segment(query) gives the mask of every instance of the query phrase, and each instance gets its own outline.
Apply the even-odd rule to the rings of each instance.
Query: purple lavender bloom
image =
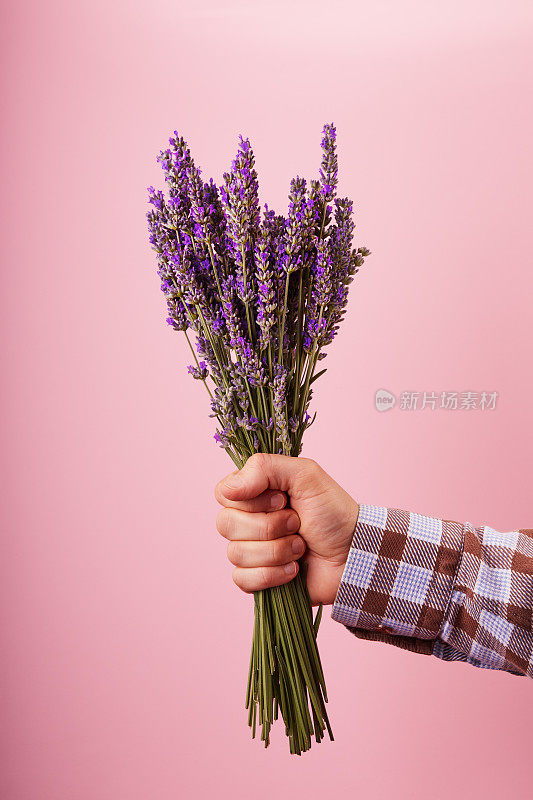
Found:
[[[263,222],[259,229],[255,247],[256,282],[257,286],[257,308],[256,317],[260,333],[260,345],[262,351],[272,341],[272,329],[276,322],[277,316],[276,311],[277,307],[273,268],[275,253],[274,247],[276,226],[274,212],[265,207]]]
[[[238,360],[233,367],[235,373],[246,380],[250,386],[264,386],[267,382],[267,378],[264,366],[258,354],[255,352],[250,343],[245,337],[241,336],[235,343],[235,350]]]
[[[193,232],[197,243],[209,246],[213,242],[220,239],[221,233],[221,211],[217,188],[213,182],[204,183],[201,178],[201,171],[191,162],[187,172],[191,210],[191,216],[193,223]],[[211,249],[211,254],[217,261],[215,253]],[[207,260],[208,270],[212,267]]]
[[[187,369],[189,374],[195,379],[200,380],[205,380],[209,373],[205,362],[202,360],[197,368],[195,365],[189,365]]]
[[[196,349],[200,357],[204,359],[214,380],[218,382],[221,381],[221,374],[219,365],[210,340],[199,331],[197,334]]]
[[[244,340],[242,318],[237,303],[235,287],[235,277],[232,275],[222,281],[222,295],[220,300],[222,307],[222,312],[225,325],[228,332],[228,343],[229,347],[235,350],[238,358],[242,358],[242,343]]]
[[[317,258],[312,270],[312,274],[314,279],[313,286],[313,290],[317,305],[327,306],[333,292],[333,259],[329,248],[324,243],[320,243],[317,249]]]
[[[191,365],[189,370],[196,379],[211,377],[214,387],[212,410],[222,426],[217,435],[224,444],[249,452],[251,440],[289,453],[296,439],[297,450],[312,389],[308,387],[303,409],[299,405],[302,386],[295,386],[293,380],[303,380],[304,369],[296,370],[294,360],[307,357],[315,364],[326,355],[322,349],[333,340],[344,315],[350,283],[369,251],[363,248],[353,249],[352,202],[335,199],[338,177],[335,127],[328,123],[323,130],[320,178],[309,183],[298,176],[291,181],[287,219],[266,208],[261,219],[254,155],[249,141],[241,136],[237,154],[220,190],[212,180],[205,183],[184,139],[175,133],[158,158],[164,172],[167,194],[150,186],[148,221],[150,242],[156,254],[161,286],[167,305],[167,323],[175,330],[195,330],[201,366]],[[274,419],[258,418],[268,410]]]
[[[251,431],[256,431],[259,425],[259,421],[254,416],[249,414],[248,415],[244,414],[242,418],[238,418],[237,421],[240,426],[246,430]]]
[[[320,172],[320,177],[321,193],[325,203],[331,202],[335,196],[335,193],[338,182],[338,164],[336,150],[336,127],[332,124],[325,124],[323,130],[322,146],[323,154]]]
[[[290,273],[295,271],[303,265],[303,251],[308,235],[308,217],[306,213],[307,204],[306,189],[306,181],[297,176],[291,180],[289,196],[289,212],[286,224],[286,242],[284,267],[285,271]]]
[[[222,190],[222,205],[226,219],[226,230],[227,242],[235,264],[236,287],[239,298],[245,303],[250,303],[254,296],[253,248],[259,232],[260,216],[257,173],[255,169],[255,158],[249,141],[241,136],[238,150],[230,172],[224,174],[225,186]]]
[[[250,403],[248,394],[243,380],[235,371],[232,375],[232,388],[236,402],[242,411],[245,412],[248,410]]]
[[[348,298],[349,285],[353,279],[354,271],[352,248],[352,243],[354,228],[353,217],[353,204],[348,198],[335,200],[335,219],[336,225],[331,238],[331,244],[334,266],[334,285],[328,309],[328,326],[323,340],[324,345],[331,343],[344,316]],[[356,259],[362,263],[361,256]]]
[[[224,250],[226,238],[225,234],[226,222],[221,202],[219,189],[211,178],[209,183],[204,183],[204,194],[207,206],[210,210],[209,232],[211,241],[214,245],[214,251],[218,255],[223,268],[223,263],[225,254]]]
[[[224,429],[225,430],[216,431],[213,438],[214,438],[221,448],[226,449],[232,442],[232,435],[233,431]]]
[[[224,316],[221,310],[217,310],[212,319],[212,329],[213,333],[217,336],[223,336],[226,329]]]
[[[169,302],[168,306],[169,312],[169,317],[167,317],[167,322],[175,331],[185,331],[188,327],[187,317],[185,309],[179,300],[174,303]]]
[[[171,217],[175,229],[190,229],[190,220],[189,216],[191,207],[187,174],[189,166],[192,162],[190,151],[184,139],[174,132],[174,136],[169,139],[170,148],[162,151],[157,159],[163,168],[165,179],[169,189],[169,205],[172,211]]]
[[[290,439],[288,422],[287,417],[287,389],[288,371],[283,365],[277,365],[274,377],[272,381],[273,397],[273,404],[276,432],[277,438],[281,445],[284,452],[288,453],[290,449]]]

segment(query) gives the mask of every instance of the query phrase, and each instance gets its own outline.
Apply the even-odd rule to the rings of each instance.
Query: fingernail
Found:
[[[292,553],[298,556],[302,554],[305,548],[305,544],[301,538],[297,538],[293,540],[292,545]]]
[[[294,574],[296,570],[296,566],[295,562],[291,562],[289,563],[284,565],[283,568],[286,573],[290,575],[290,574]]]
[[[236,489],[241,487],[243,483],[241,476],[237,472],[227,478],[225,481],[225,485],[232,489]]]
[[[286,527],[289,532],[293,532],[297,530],[299,527],[299,519],[296,514],[291,514],[287,521],[286,526]]]
[[[270,502],[270,506],[272,510],[278,510],[282,508],[285,504],[285,496],[279,492],[275,494],[271,495]]]

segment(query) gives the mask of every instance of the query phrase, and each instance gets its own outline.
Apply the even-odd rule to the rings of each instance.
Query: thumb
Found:
[[[241,470],[231,474],[221,481],[217,488],[226,499],[234,501],[252,499],[268,489],[279,490],[290,493],[295,487],[302,470],[302,464],[306,459],[270,454],[259,453],[251,456]]]

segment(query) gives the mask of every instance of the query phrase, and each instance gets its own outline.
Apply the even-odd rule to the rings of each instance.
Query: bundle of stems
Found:
[[[193,357],[188,373],[203,383],[210,397],[212,415],[217,421],[215,439],[240,469],[254,453],[279,453],[297,457],[301,452],[303,432],[313,423],[308,412],[315,380],[327,370],[317,369],[345,314],[349,284],[370,251],[352,246],[354,228],[352,201],[336,197],[337,177],[336,131],[332,124],[324,125],[320,178],[309,183],[297,176],[290,184],[288,216],[278,215],[266,206],[261,211],[255,160],[249,141],[240,137],[237,155],[220,188],[203,180],[184,139],[175,133],[159,156],[167,185],[167,193],[150,187],[148,220],[151,245],[157,254],[158,270],[168,309],[167,323],[175,330],[184,332]],[[260,727],[261,738],[268,747],[271,726],[281,713],[291,753],[300,754],[310,748],[313,736],[319,743],[326,732],[333,738],[326,710],[327,694],[317,643],[321,606],[314,619],[306,586],[304,561],[291,583],[255,593],[255,617],[246,702],[253,738]],[[189,329],[196,335],[196,348],[191,341]]]

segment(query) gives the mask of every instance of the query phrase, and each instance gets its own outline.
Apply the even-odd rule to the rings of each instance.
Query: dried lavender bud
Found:
[[[235,372],[232,373],[232,389],[238,405],[243,412],[247,412],[250,404],[249,397],[244,383],[241,377]]]
[[[259,425],[259,421],[252,415],[244,415],[236,420],[239,426],[247,430],[251,431],[255,431]]]
[[[325,124],[323,130],[323,138],[321,143],[323,154],[320,172],[320,180],[322,197],[325,203],[331,202],[333,200],[338,182],[338,164],[336,150],[336,127],[332,124]]]
[[[286,368],[281,365],[277,365],[275,376],[272,381],[273,397],[273,405],[277,439],[281,444],[284,451],[290,449],[290,440],[286,409],[287,399],[287,384],[288,372]]]
[[[186,368],[191,376],[195,379],[201,380],[205,380],[209,373],[205,362],[201,361],[203,362],[199,362],[199,368],[194,365],[190,365]]]
[[[169,310],[170,314],[167,318],[167,322],[175,331],[185,331],[188,327],[187,316],[184,308],[180,300],[173,303],[169,303]]]
[[[184,139],[175,132],[174,136],[169,139],[170,148],[161,152],[158,159],[163,169],[166,182],[169,188],[169,206],[171,210],[170,219],[172,226],[177,230],[188,230],[191,224],[190,217],[190,211],[191,207],[187,174],[189,166],[192,160],[188,146]]]
[[[218,382],[222,381],[221,373],[215,353],[209,339],[204,336],[198,331],[196,345],[196,349],[200,357],[204,358],[207,364],[212,377]]]
[[[351,248],[354,229],[354,225],[352,217],[353,211],[353,203],[345,198],[335,200],[335,217],[336,227],[331,239],[331,245],[334,258],[335,267],[334,290],[330,299],[330,304],[328,308],[328,326],[324,338],[323,345],[329,344],[333,339],[344,316],[347,303],[349,286],[353,278],[354,273]]]
[[[241,362],[235,365],[236,372],[248,381],[251,386],[265,386],[268,380],[264,366],[260,358],[252,348],[250,343],[241,336],[239,343],[238,351]]]
[[[314,277],[313,290],[318,307],[328,305],[333,292],[333,260],[328,247],[322,242],[317,249],[317,258],[312,273]]]
[[[215,262],[215,267],[221,272],[223,268],[215,250],[209,245],[221,239],[224,230],[223,219],[217,188],[212,180],[208,183],[202,182],[200,170],[191,161],[187,173],[190,199],[191,215],[193,223],[192,228],[196,243],[206,247],[203,261],[207,275],[211,273],[213,263],[211,259]]]
[[[306,212],[307,203],[305,179],[297,177],[291,180],[289,196],[289,213],[286,225],[286,247],[284,267],[285,271],[290,273],[295,271],[303,265],[302,252],[308,237],[308,216]]]
[[[232,442],[232,431],[225,430],[217,430],[214,435],[213,439],[214,438],[221,448],[226,449]]]
[[[235,279],[233,275],[222,281],[222,295],[220,299],[224,321],[228,334],[228,341],[229,347],[235,350],[238,358],[242,358],[242,342],[244,341],[243,330],[243,323],[236,300],[235,283]]]
[[[238,297],[245,303],[250,303],[254,296],[253,275],[253,245],[258,235],[260,216],[257,173],[255,169],[255,160],[249,141],[241,136],[238,151],[230,172],[224,174],[225,186],[222,191],[222,206],[227,220],[226,231],[228,245],[233,257],[235,268],[236,289]]]
[[[255,247],[256,280],[257,290],[257,307],[256,318],[260,333],[260,346],[263,350],[272,340],[272,329],[276,323],[277,316],[276,312],[277,308],[273,266],[274,258],[275,224],[275,214],[266,207],[263,222],[260,227]]]

